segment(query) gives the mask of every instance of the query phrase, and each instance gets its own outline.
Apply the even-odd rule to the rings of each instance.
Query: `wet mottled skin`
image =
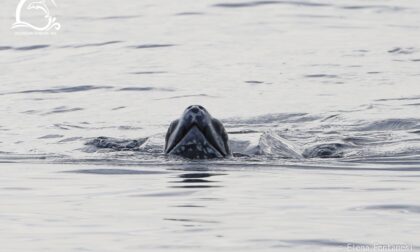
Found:
[[[200,159],[221,158],[230,156],[230,149],[228,143],[228,136],[223,126],[220,121],[212,117],[204,107],[197,105],[187,107],[180,119],[173,121],[169,127],[165,140],[165,153],[167,154],[176,155],[192,159]]]

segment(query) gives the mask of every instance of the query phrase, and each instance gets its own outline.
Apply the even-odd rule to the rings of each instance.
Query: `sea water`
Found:
[[[62,28],[44,33],[24,33],[10,29],[15,21],[17,0],[1,3],[0,47],[0,251],[305,251],[311,250],[328,251],[409,251],[420,250],[419,216],[420,146],[420,3],[414,0],[286,1],[132,1],[58,1],[50,9]],[[163,156],[164,135],[170,122],[178,118],[186,106],[200,103],[223,122],[239,155],[225,160],[192,161]],[[112,145],[96,144],[103,140]]]

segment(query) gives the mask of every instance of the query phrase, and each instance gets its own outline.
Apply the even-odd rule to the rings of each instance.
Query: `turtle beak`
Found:
[[[194,159],[195,158],[202,158],[200,159],[209,158],[221,158],[225,156],[211,143],[212,141],[210,137],[209,137],[195,125],[193,125],[184,133],[176,135],[181,140],[172,142],[172,146],[169,146],[166,152],[172,154],[179,155]]]

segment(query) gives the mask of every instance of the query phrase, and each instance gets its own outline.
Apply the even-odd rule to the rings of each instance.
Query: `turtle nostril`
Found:
[[[190,110],[194,113],[198,113],[199,111],[200,110],[196,107],[194,107]]]

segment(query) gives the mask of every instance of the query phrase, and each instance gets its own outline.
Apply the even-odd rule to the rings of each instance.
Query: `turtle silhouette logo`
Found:
[[[20,0],[16,9],[16,22],[12,25],[11,29],[15,29],[24,28],[31,29],[38,32],[47,32],[53,29],[60,30],[61,26],[60,23],[56,22],[56,17],[52,16],[49,6],[57,6],[54,0]],[[22,20],[22,11],[33,11],[32,10],[40,12],[38,13],[43,13],[43,17],[47,23],[43,26],[38,26]]]

